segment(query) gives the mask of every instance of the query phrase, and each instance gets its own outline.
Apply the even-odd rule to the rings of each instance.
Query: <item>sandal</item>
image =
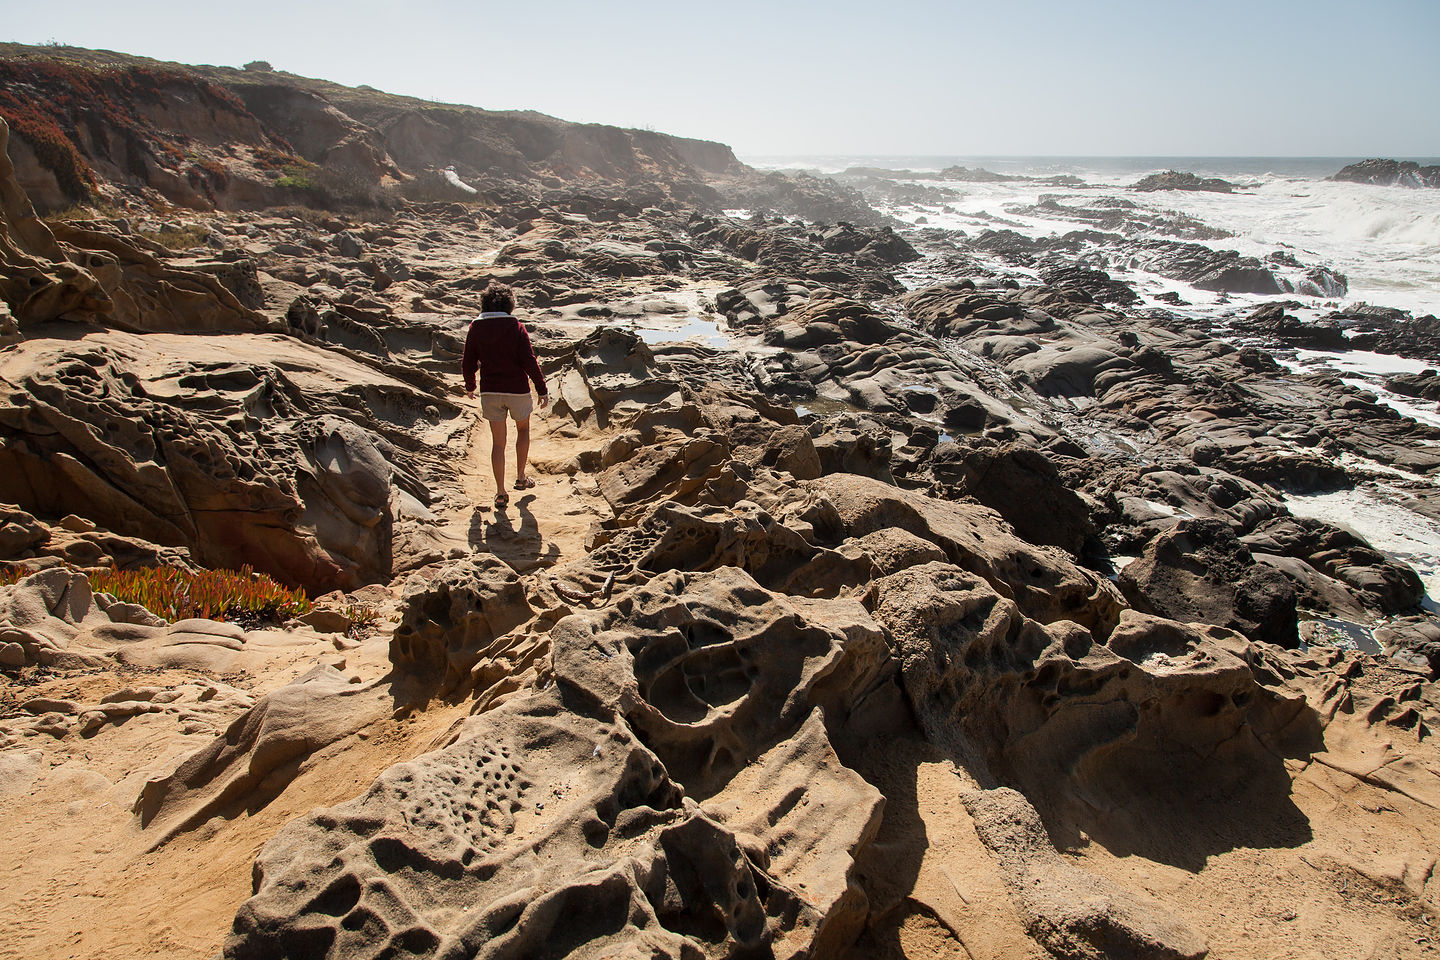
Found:
[[[516,478],[514,485],[514,489],[518,491],[532,488],[536,486],[536,482],[533,478],[527,477]]]
[[[497,510],[502,509],[508,506],[509,499],[508,494],[502,491],[496,495],[494,502],[494,506]]]

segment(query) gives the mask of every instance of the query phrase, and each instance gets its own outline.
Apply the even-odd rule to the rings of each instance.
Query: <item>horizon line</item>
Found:
[[[795,158],[840,157],[852,156],[885,159],[965,158],[974,159],[1149,159],[1172,158],[1199,159],[1260,160],[1276,159],[1295,160],[1345,160],[1361,155],[1355,154],[1220,154],[1152,153],[1077,154],[1021,153],[863,153],[857,151],[790,153],[764,153],[748,151],[736,151],[737,156],[791,157]],[[1370,154],[1362,159],[1394,160],[1400,162],[1440,161],[1440,157],[1429,157]]]

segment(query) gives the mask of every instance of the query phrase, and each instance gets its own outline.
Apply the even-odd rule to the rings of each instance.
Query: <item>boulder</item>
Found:
[[[1344,167],[1330,178],[1334,180],[1385,186],[1422,187],[1440,187],[1440,165],[1422,166],[1413,161],[1400,161],[1372,158]]]
[[[1232,528],[1218,519],[1187,519],[1154,539],[1139,559],[1124,567],[1119,580],[1129,599],[1138,607],[1181,621],[1209,623],[1230,627],[1252,639],[1294,648],[1299,642],[1296,627],[1296,591],[1290,580],[1272,568],[1257,564],[1249,549],[1237,538]]]
[[[491,555],[448,563],[429,577],[414,576],[406,583],[398,623],[390,645],[390,658],[398,673],[410,676],[415,687],[425,692],[451,690],[464,679],[492,642],[532,618],[534,614],[515,570]]]
[[[1234,191],[1234,184],[1219,178],[1202,178],[1192,173],[1171,170],[1148,175],[1131,186],[1132,191],[1151,192],[1165,190],[1198,191],[1230,194]]]

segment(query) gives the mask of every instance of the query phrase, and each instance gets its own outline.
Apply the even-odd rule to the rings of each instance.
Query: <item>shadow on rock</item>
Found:
[[[1127,610],[1104,645],[1074,622],[1036,623],[974,575],[934,562],[880,580],[873,600],[875,617],[890,630],[902,667],[905,689],[925,734],[987,786],[1016,785],[1038,809],[1059,848],[1076,848],[1089,837],[1120,855],[1132,853],[1194,871],[1210,856],[1239,847],[1293,847],[1311,838],[1309,823],[1292,801],[1284,757],[1304,757],[1321,748],[1319,719],[1301,697],[1282,693],[1278,676],[1266,666],[1262,648],[1223,628],[1164,620]]]
[[[487,552],[502,560],[518,572],[525,573],[538,567],[552,565],[560,557],[560,549],[554,544],[545,542],[540,532],[538,520],[530,507],[535,499],[534,493],[518,497],[510,507],[499,510],[477,506],[473,510],[467,537],[467,541],[473,550]],[[513,509],[519,517],[519,525],[515,523],[510,513]]]
[[[852,857],[876,834],[884,799],[834,754],[826,727],[863,717],[879,689],[895,690],[884,641],[855,601],[796,602],[765,590],[739,569],[665,574],[606,609],[568,615],[550,631],[555,677],[463,722],[447,746],[388,769],[362,797],[297,818],[268,842],[255,863],[255,895],[239,909],[223,956],[452,956],[521,957],[610,954],[659,957],[738,956],[829,956],[857,935],[866,915],[866,896],[851,877]],[[487,596],[507,594],[504,563],[485,557],[450,565],[408,597],[394,657],[400,668],[464,676],[490,633],[489,652],[524,631],[501,634],[496,618],[512,606],[486,606]]]

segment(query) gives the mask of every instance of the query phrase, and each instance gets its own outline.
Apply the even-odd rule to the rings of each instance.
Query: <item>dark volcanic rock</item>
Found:
[[[1303,560],[1312,569],[1344,585],[1348,592],[1358,595],[1362,607],[1388,615],[1412,612],[1424,598],[1424,587],[1417,574],[1406,565],[1389,560],[1353,533],[1318,520],[1307,518],[1278,517],[1261,525],[1242,541],[1250,550]],[[1300,584],[1324,595],[1323,585],[1313,584],[1313,577],[1298,577]]]
[[[1139,295],[1128,285],[1111,277],[1107,272],[1082,266],[1069,265],[1042,269],[1041,278],[1046,284],[1082,289],[1100,303],[1131,306],[1139,302]]]
[[[1440,188],[1440,164],[1422,167],[1414,161],[1399,161],[1388,159],[1368,159],[1345,167],[1330,178],[1336,180],[1385,186],[1422,187]]]
[[[1293,647],[1299,643],[1296,625],[1296,591],[1285,575],[1258,563],[1228,525],[1218,520],[1189,520],[1181,522],[1175,529],[1156,538],[1142,557],[1125,567],[1119,576],[1122,588],[1135,607],[1185,622],[1200,622],[1224,625],[1241,632],[1252,639]]]
[[[819,243],[827,252],[841,254],[855,254],[866,252],[887,263],[898,265],[919,259],[921,255],[905,240],[897,235],[891,227],[883,227],[876,231],[857,230],[852,224],[843,221],[820,234]]]
[[[1390,378],[1386,383],[1386,388],[1398,394],[1440,402],[1440,373],[1433,369],[1428,369],[1418,374],[1403,375]]]
[[[957,165],[953,165],[942,170],[939,175],[941,179],[974,182],[1008,182],[1023,178],[997,173],[980,168],[973,169]]]
[[[1035,204],[1023,206],[1007,206],[1008,213],[1066,223],[1083,222],[1095,227],[1094,231],[1072,232],[1059,238],[1041,238],[1042,244],[1053,247],[1074,247],[1077,240],[1087,240],[1101,247],[1115,245],[1122,237],[1162,236],[1195,241],[1224,239],[1235,235],[1183,213],[1150,208],[1121,197],[1102,196],[1081,198],[1042,195]],[[1095,231],[1108,231],[1116,235],[1109,236]]]
[[[1192,173],[1171,170],[1149,175],[1136,182],[1131,188],[1136,191],[1149,192],[1169,190],[1212,192],[1228,194],[1234,192],[1234,185],[1222,179],[1216,178],[1201,178]]]
[[[1323,319],[1309,323],[1285,312],[1286,308],[1299,305],[1287,302],[1277,302],[1264,305],[1233,325],[1236,330],[1264,337],[1277,342],[1318,350],[1342,350],[1351,349],[1344,332],[1335,320]]]
[[[1328,318],[1336,321],[1350,329],[1350,343],[1352,347],[1431,361],[1440,361],[1440,320],[1431,314],[1413,318],[1404,311],[1373,307],[1360,304],[1332,314]]]
[[[1059,175],[1048,177],[1038,177],[1002,174],[979,168],[973,169],[957,165],[945,168],[936,175],[937,179],[980,183],[991,182],[1028,182],[1058,186],[1083,186],[1085,181],[1071,175]]]
[[[1147,241],[1134,245],[1131,254],[1131,264],[1190,284],[1199,289],[1228,293],[1279,294],[1291,292],[1283,281],[1261,261],[1252,257],[1244,257],[1234,250],[1217,251],[1200,244],[1171,241]]]

